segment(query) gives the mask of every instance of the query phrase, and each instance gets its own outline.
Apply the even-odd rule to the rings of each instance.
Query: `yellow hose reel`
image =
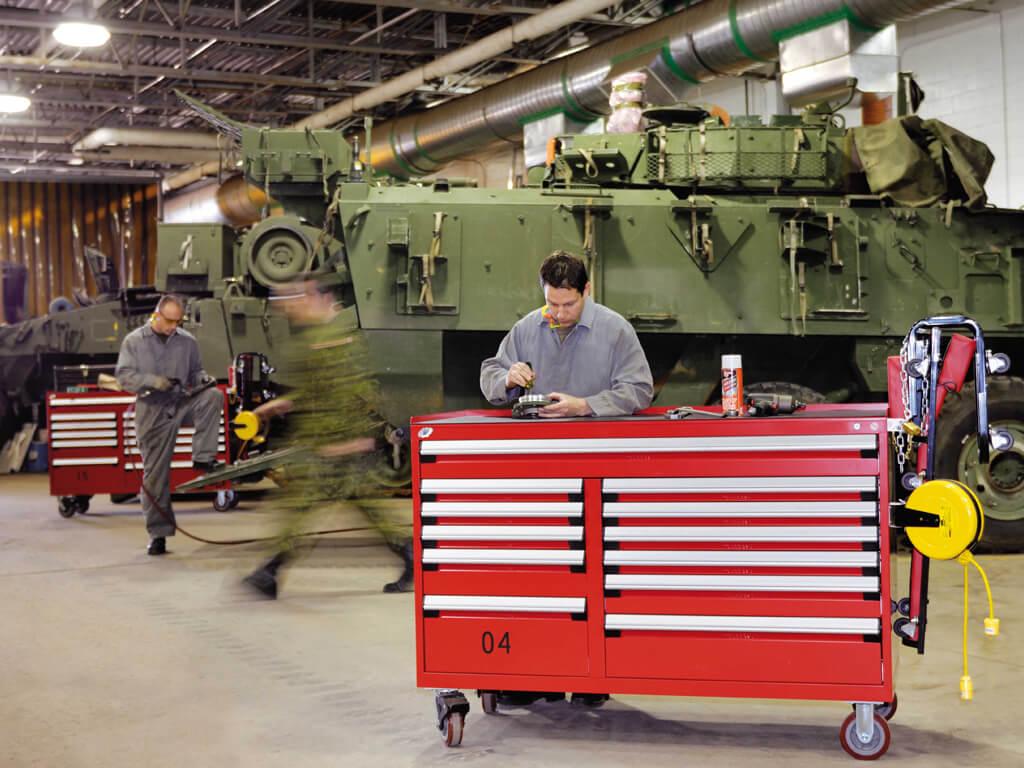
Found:
[[[923,484],[912,492],[905,504],[906,509],[924,515],[938,518],[938,526],[908,526],[905,530],[913,546],[927,557],[940,560],[953,560],[971,548],[980,540],[984,526],[984,516],[980,502],[974,492],[960,482],[948,480],[932,480]]]
[[[260,418],[252,411],[243,410],[238,413],[232,421],[233,432],[237,438],[243,441],[250,441],[254,444],[259,444],[265,441],[265,432],[261,429],[263,424]]]
[[[963,674],[960,680],[960,695],[964,701],[973,699],[973,684],[968,671],[968,575],[970,565],[977,569],[983,580],[988,601],[989,612],[984,621],[985,635],[991,637],[999,635],[999,619],[995,617],[991,590],[987,576],[970,551],[981,538],[984,527],[984,514],[979,500],[972,490],[960,482],[948,480],[932,480],[923,484],[912,492],[905,504],[906,510],[918,514],[921,525],[907,525],[905,530],[913,546],[927,557],[940,560],[955,560],[964,567],[963,607],[964,611],[962,644],[963,648]]]

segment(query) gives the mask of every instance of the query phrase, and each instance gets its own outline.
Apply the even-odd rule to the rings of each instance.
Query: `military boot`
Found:
[[[280,552],[243,579],[244,584],[269,599],[276,599],[278,590],[277,573],[280,567],[288,561],[289,557],[287,552]]]
[[[394,551],[403,559],[403,570],[401,575],[398,580],[384,584],[383,591],[387,593],[397,593],[414,591],[414,572],[413,543],[412,539],[408,539],[401,545],[394,548]]]

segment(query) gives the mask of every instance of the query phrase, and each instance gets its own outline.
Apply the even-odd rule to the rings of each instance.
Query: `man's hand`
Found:
[[[593,412],[585,399],[561,393],[553,392],[547,396],[555,402],[539,410],[539,416],[543,418],[561,418],[591,415]]]
[[[172,385],[171,380],[163,376],[154,375],[153,383],[151,388],[158,391],[165,392],[171,389]]]
[[[535,374],[531,367],[523,362],[517,362],[512,365],[507,374],[505,383],[506,389],[511,389],[515,387],[521,387],[525,389],[531,385],[535,378]]]
[[[260,405],[252,412],[259,417],[261,421],[265,421],[274,416],[283,415],[291,411],[293,407],[293,402],[285,398],[276,398]]]
[[[341,443],[336,443],[322,447],[319,451],[320,456],[327,458],[336,458],[361,453],[367,453],[373,451],[376,447],[376,439],[367,437],[365,438],[359,438]]]

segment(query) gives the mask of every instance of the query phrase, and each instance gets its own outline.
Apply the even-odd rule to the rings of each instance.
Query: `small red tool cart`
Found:
[[[460,412],[415,418],[413,428],[418,686],[437,688],[438,723],[447,744],[459,744],[469,703],[459,689],[477,689],[484,712],[494,712],[500,697],[516,692],[570,693],[598,702],[604,693],[835,700],[857,704],[841,728],[842,745],[856,757],[876,757],[889,746],[886,718],[894,708],[889,545],[889,474],[885,404],[867,405],[811,405],[796,414],[771,418],[717,418],[698,412],[674,421],[661,409],[622,419],[516,420],[503,411]]]
[[[142,477],[142,461],[136,439],[134,421],[135,394],[98,389],[90,389],[82,392],[49,392],[46,399],[48,435],[50,495],[58,497],[58,511],[64,518],[87,512],[90,498],[95,494],[132,495],[139,493]],[[191,446],[194,427],[183,427],[177,436],[171,474],[171,489],[202,474],[192,468]],[[214,503],[216,510],[223,511],[237,504],[238,497],[227,483],[207,489],[217,491]],[[217,460],[226,463],[230,459],[224,430],[228,417],[226,396],[225,407],[220,420]]]

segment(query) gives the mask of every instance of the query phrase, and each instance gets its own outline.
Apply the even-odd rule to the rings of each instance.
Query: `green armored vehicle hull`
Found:
[[[845,131],[828,114],[778,118],[767,126],[749,117],[725,126],[705,114],[660,114],[660,123],[642,133],[561,137],[553,165],[527,189],[483,190],[454,180],[417,183],[373,180],[372,169],[358,167],[347,145],[332,131],[244,130],[242,139],[247,178],[269,193],[285,210],[241,235],[202,225],[161,227],[158,287],[192,296],[190,316],[208,368],[220,372],[238,352],[264,352],[272,362],[289,337],[289,327],[269,307],[270,288],[307,269],[317,269],[333,282],[340,300],[366,332],[389,423],[400,428],[414,413],[479,406],[478,368],[514,322],[541,303],[536,270],[554,248],[577,253],[589,262],[595,298],[634,323],[655,374],[658,404],[700,404],[718,399],[720,354],[742,353],[748,390],[766,388],[836,401],[885,398],[887,357],[898,353],[903,334],[923,316],[960,312],[976,319],[990,336],[990,346],[1024,365],[1024,213],[984,207],[983,183],[987,153],[941,124],[895,121],[867,132]],[[1024,380],[1005,377],[990,383],[991,420],[1014,434],[1018,444],[982,468],[971,464],[972,397],[949,398],[941,425],[939,470],[959,476],[979,491],[990,518],[985,537],[996,546],[1024,546]],[[0,337],[0,353],[10,351],[9,330]]]

